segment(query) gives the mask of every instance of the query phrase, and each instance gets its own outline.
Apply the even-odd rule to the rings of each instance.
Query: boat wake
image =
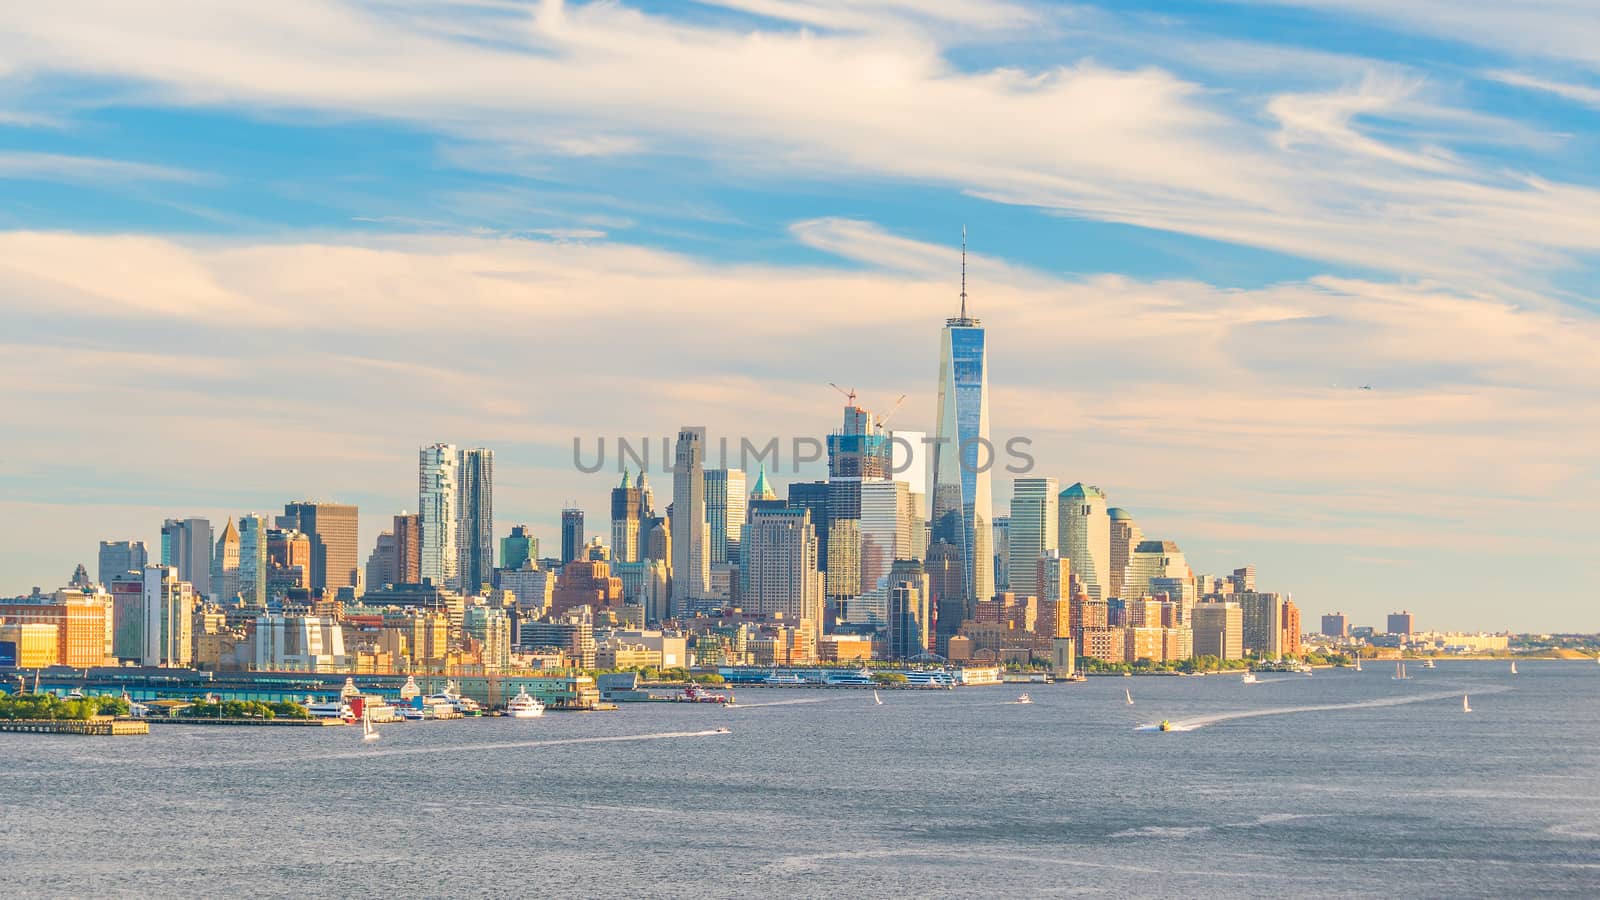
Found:
[[[822,698],[801,698],[750,703],[742,702],[734,703],[734,708],[746,709],[768,707],[821,703],[839,699],[835,697],[824,697]]]
[[[1190,731],[1216,724],[1242,719],[1281,715],[1343,710],[1380,708],[1459,698],[1460,694],[1455,690],[1401,697],[1383,698],[1346,703],[1284,707],[1207,715],[1172,721],[1170,731]],[[1479,688],[1478,693],[1499,693],[1507,688]],[[1138,731],[1159,730],[1159,726],[1139,726]]]
[[[380,756],[413,755],[436,753],[463,753],[477,751],[642,741],[715,736],[731,732],[714,728],[694,731],[661,732],[640,734],[503,742],[403,748],[387,748],[380,750],[368,750],[358,753],[336,753],[318,757],[323,759],[362,758]]]

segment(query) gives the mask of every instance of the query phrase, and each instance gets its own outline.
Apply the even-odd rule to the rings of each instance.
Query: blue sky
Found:
[[[1286,0],[1282,2],[1077,4],[735,0],[723,3],[286,2],[174,3],[58,3],[0,14],[0,404],[11,427],[0,480],[0,592],[55,585],[104,538],[155,537],[163,516],[237,514],[313,494],[361,503],[366,545],[388,515],[414,505],[414,447],[441,439],[498,449],[500,530],[524,521],[552,539],[557,509],[575,497],[599,520],[611,477],[577,475],[567,460],[573,435],[667,434],[686,422],[733,434],[821,433],[836,423],[835,380],[882,409],[908,394],[896,425],[932,429],[938,324],[953,305],[960,226],[972,233],[973,306],[990,326],[996,436],[1030,435],[1044,475],[1098,483],[1153,536],[1178,541],[1201,572],[1255,563],[1265,585],[1294,593],[1310,616],[1339,607],[1364,622],[1405,605],[1427,625],[1596,630],[1600,617],[1573,589],[1594,577],[1596,353],[1594,282],[1600,239],[1600,20],[1579,0]]]

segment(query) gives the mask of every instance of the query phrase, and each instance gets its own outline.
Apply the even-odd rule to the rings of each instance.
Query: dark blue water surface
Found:
[[[1033,705],[1011,705],[1016,687],[886,693],[880,707],[869,692],[773,689],[741,691],[739,709],[630,704],[617,712],[388,725],[371,746],[353,729],[154,726],[149,737],[97,738],[0,734],[0,893],[10,896],[436,896],[549,897],[1202,895],[1264,896],[1600,894],[1600,665],[1525,661],[1514,678],[1503,662],[1446,662],[1395,682],[1391,668],[1265,676],[1251,687],[1234,678],[1095,678],[1085,684],[1030,688]],[[1194,730],[1164,734],[1134,730],[1165,717]],[[1461,713],[1461,693],[1470,691],[1473,713]]]

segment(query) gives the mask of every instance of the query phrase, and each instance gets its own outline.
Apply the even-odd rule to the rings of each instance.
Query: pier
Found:
[[[129,735],[149,734],[149,727],[145,720],[98,718],[89,720],[55,720],[33,719],[0,720],[0,732],[46,734],[68,734],[98,736]]]

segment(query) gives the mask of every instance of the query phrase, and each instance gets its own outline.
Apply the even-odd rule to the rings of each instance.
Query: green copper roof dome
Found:
[[[1109,508],[1107,512],[1109,519],[1115,521],[1130,520],[1134,519],[1129,512],[1121,508]]]

